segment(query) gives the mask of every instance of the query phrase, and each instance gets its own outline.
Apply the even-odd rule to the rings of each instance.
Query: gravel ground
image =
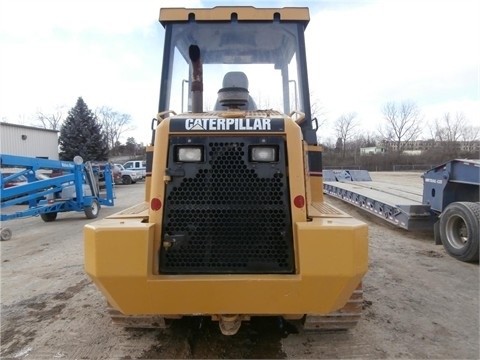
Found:
[[[431,233],[410,233],[390,226],[337,199],[328,198],[328,202],[369,224],[370,267],[364,282],[364,316],[355,329],[347,332],[308,333],[276,318],[260,318],[243,325],[239,333],[231,337],[221,336],[217,325],[204,318],[185,318],[175,322],[168,330],[127,330],[114,326],[107,315],[104,299],[85,274],[83,268],[83,227],[90,221],[81,213],[73,212],[59,215],[55,222],[45,223],[37,217],[14,220],[1,224],[13,230],[12,240],[1,242],[1,358],[51,359],[55,358],[78,359],[191,358],[296,358],[301,359],[342,358],[479,359],[479,277],[478,264],[463,263],[448,256],[441,246],[435,246]],[[102,208],[100,217],[114,213],[139,202],[144,196],[143,183],[118,187],[115,208]]]

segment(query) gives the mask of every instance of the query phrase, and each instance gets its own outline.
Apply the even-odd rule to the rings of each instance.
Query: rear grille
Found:
[[[160,272],[177,274],[190,273],[204,274],[213,273],[292,273],[294,269],[291,218],[289,207],[289,195],[285,161],[286,157],[283,137],[264,137],[262,144],[278,144],[280,162],[272,164],[250,163],[248,159],[248,146],[260,144],[258,138],[192,137],[171,137],[168,170],[173,179],[167,184],[164,210],[162,242],[160,253]],[[174,147],[177,143],[203,145],[205,152],[204,162],[197,164],[185,164],[175,163],[173,152]]]

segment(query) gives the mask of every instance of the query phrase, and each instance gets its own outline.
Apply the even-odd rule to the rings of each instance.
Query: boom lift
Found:
[[[343,329],[353,327],[360,317],[362,302],[361,284],[368,267],[367,225],[324,203],[322,187],[322,148],[316,144],[316,121],[311,116],[304,33],[309,20],[309,8],[216,7],[209,9],[165,8],[160,10],[160,22],[166,28],[158,116],[152,123],[152,145],[147,151],[146,202],[85,226],[85,269],[109,302],[112,319],[126,326],[166,326],[170,319],[195,315],[208,316],[217,321],[223,334],[234,335],[243,322],[254,316],[278,315],[288,319],[301,319],[306,329]],[[185,94],[185,83],[191,91]],[[178,115],[172,108],[182,109]]]
[[[101,193],[93,170],[89,162],[83,163],[82,157],[76,157],[73,162],[35,158],[1,154],[0,161],[2,171],[11,170],[6,177],[2,176],[0,198],[2,211],[0,218],[1,222],[12,219],[39,215],[47,223],[55,220],[59,212],[78,211],[83,211],[88,219],[97,218],[101,205],[114,206],[112,179],[108,166],[105,170],[105,194]],[[9,187],[5,186],[12,180],[24,176],[28,182],[18,185]],[[7,228],[2,228],[2,241],[11,238],[11,231]],[[28,206],[9,212],[7,208],[17,205],[28,204]],[[59,174],[51,178],[47,176],[41,179],[36,178],[42,173]]]

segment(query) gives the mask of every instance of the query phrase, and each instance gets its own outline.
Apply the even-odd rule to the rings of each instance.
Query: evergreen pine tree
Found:
[[[61,160],[65,160],[72,161],[75,156],[79,155],[86,161],[104,161],[108,159],[108,146],[106,137],[98,120],[94,113],[88,107],[82,98],[83,97],[79,97],[75,106],[69,112],[67,117],[60,130],[60,134],[59,141],[61,150],[59,156]]]

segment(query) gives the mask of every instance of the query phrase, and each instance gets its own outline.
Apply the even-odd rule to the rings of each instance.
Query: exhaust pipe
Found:
[[[192,99],[192,113],[199,113],[203,112],[203,70],[201,61],[200,56],[200,48],[196,45],[189,45],[189,56],[192,63],[192,79],[191,83]]]

